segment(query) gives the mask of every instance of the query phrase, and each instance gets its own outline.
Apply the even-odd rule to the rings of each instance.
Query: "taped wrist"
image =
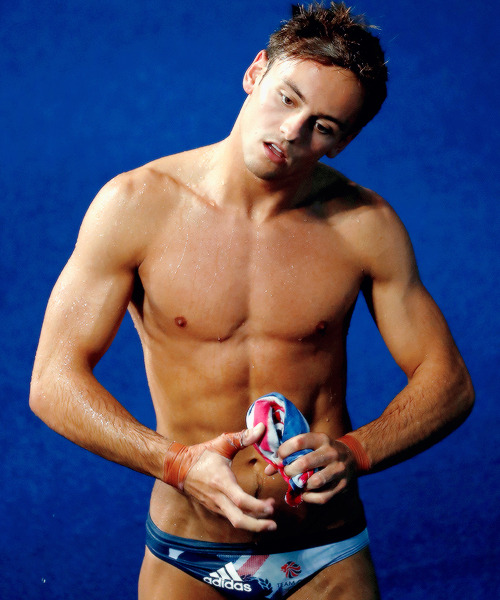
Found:
[[[369,458],[365,450],[359,441],[354,437],[354,436],[347,434],[337,439],[337,441],[347,446],[353,455],[356,463],[358,473],[365,473],[369,471],[371,467],[371,463]]]
[[[187,459],[188,447],[177,442],[171,442],[168,447],[164,459],[164,471],[163,480],[164,482],[177,488],[182,491],[187,474],[193,463]]]
[[[236,433],[224,433],[213,440],[208,442],[191,446],[186,446],[177,442],[171,442],[167,448],[164,460],[164,466],[163,481],[166,483],[175,487],[181,491],[183,491],[185,479],[191,469],[205,451],[211,451],[218,454],[227,459],[232,460],[237,452],[245,447],[243,440],[243,432]]]

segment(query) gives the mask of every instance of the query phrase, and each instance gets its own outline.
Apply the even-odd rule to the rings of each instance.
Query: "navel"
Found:
[[[187,326],[187,321],[184,316],[179,316],[175,318],[175,322],[178,327],[183,328]]]

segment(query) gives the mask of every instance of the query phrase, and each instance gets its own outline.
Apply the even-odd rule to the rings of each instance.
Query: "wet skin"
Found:
[[[224,542],[253,541],[265,536],[285,540],[357,520],[361,513],[353,456],[336,439],[352,428],[346,406],[346,336],[355,301],[362,290],[389,350],[408,378],[408,385],[392,400],[379,418],[354,432],[376,469],[396,463],[441,438],[464,419],[473,401],[470,380],[441,313],[420,282],[409,238],[397,216],[383,199],[317,162],[323,155],[336,156],[355,135],[353,125],[364,95],[355,77],[341,69],[311,63],[278,63],[268,70],[265,54],[260,53],[245,75],[244,88],[248,95],[230,137],[216,145],[161,159],[117,178],[103,188],[87,213],[73,254],[58,281],[49,302],[33,374],[31,408],[57,431],[96,454],[157,478],[151,498],[151,517],[161,529],[179,536]],[[263,432],[247,433],[245,447],[232,461],[206,451],[185,479],[183,492],[162,482],[164,458],[170,439],[190,446],[211,440],[224,431],[242,431],[248,406],[259,396],[276,390],[292,400],[309,421],[311,432],[283,444],[281,458],[305,446],[314,451],[286,468],[289,476],[314,467],[320,470],[309,480],[302,506],[293,510],[284,503],[285,482],[268,468],[251,446]],[[140,425],[96,380],[92,370],[107,350],[128,308],[142,341],[148,381],[157,418],[157,432]],[[325,571],[320,598],[376,598],[376,587],[367,551]],[[142,598],[183,597],[197,586],[147,553],[140,585]],[[201,597],[219,597],[208,588]]]

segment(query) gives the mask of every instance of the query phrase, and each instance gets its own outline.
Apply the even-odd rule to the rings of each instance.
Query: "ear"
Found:
[[[359,130],[343,137],[330,151],[326,153],[326,156],[331,159],[332,159],[336,156],[351,143],[359,133]]]
[[[266,71],[268,60],[266,50],[261,50],[258,54],[245,73],[243,80],[243,88],[247,94],[251,94],[255,86]]]

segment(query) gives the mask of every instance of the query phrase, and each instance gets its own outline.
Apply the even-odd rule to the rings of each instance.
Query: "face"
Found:
[[[248,96],[241,113],[241,136],[244,161],[248,169],[258,177],[270,180],[282,177],[296,177],[310,172],[320,158],[326,155],[333,159],[355,136],[353,129],[365,95],[354,73],[336,66],[325,66],[310,60],[288,60],[275,62],[267,71],[267,55],[261,51],[246,73],[243,84]]]

